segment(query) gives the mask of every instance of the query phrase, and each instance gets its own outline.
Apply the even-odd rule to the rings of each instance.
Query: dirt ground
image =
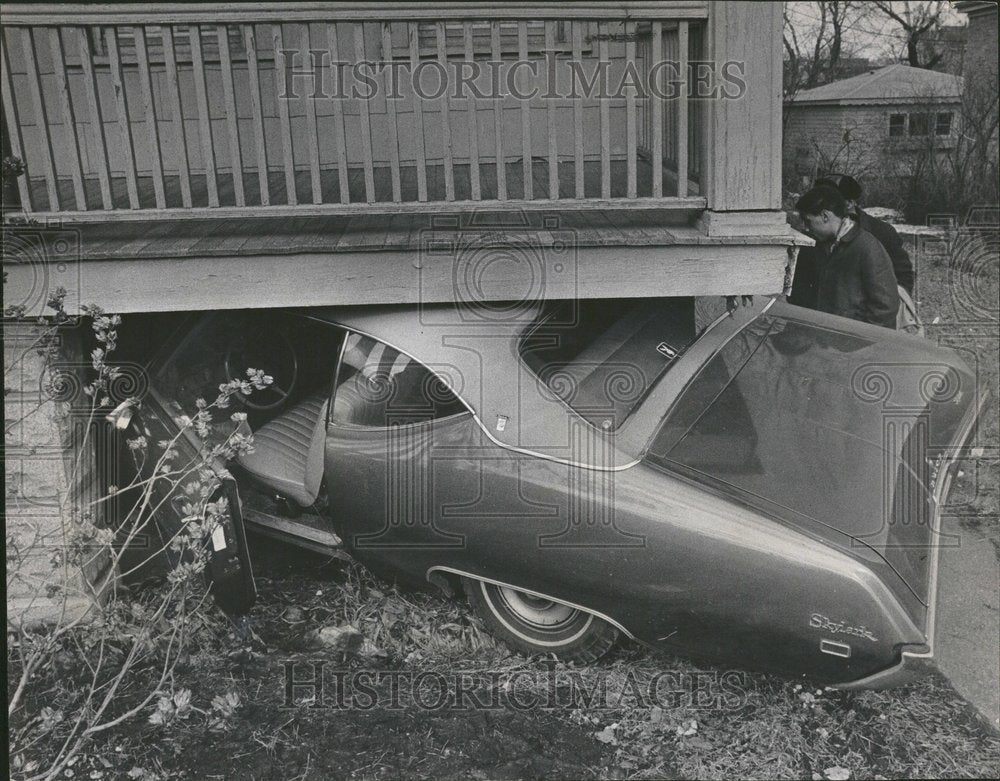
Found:
[[[512,655],[482,631],[463,605],[432,595],[399,592],[357,567],[258,539],[253,546],[260,592],[251,642],[234,630],[223,636],[208,634],[175,674],[174,692],[190,692],[192,708],[159,725],[140,716],[93,743],[66,778],[201,779],[377,779],[796,778],[995,777],[1000,766],[1000,740],[941,676],[932,674],[917,684],[888,692],[843,693],[779,677],[700,667],[626,643],[600,664],[575,670],[550,660]],[[348,655],[316,644],[316,628],[354,624],[372,642]],[[213,718],[212,699],[236,696],[239,704],[226,718]],[[671,672],[673,685],[650,701],[648,682]],[[608,693],[586,701],[570,688],[575,679],[591,695],[604,684]],[[454,690],[459,672],[465,672],[464,696]],[[718,681],[732,675],[719,697]]]

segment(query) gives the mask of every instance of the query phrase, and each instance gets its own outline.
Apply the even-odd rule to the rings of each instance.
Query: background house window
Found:
[[[891,114],[889,118],[889,135],[892,137],[901,136],[905,135],[906,119],[906,115],[902,114]]]
[[[936,114],[935,135],[940,136],[948,136],[951,134],[952,114],[950,111]]]
[[[909,136],[926,136],[928,133],[928,116],[924,114],[909,114]]]

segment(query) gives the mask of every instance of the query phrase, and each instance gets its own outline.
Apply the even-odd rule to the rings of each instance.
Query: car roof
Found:
[[[537,303],[503,304],[487,309],[448,304],[401,306],[367,306],[298,310],[302,315],[370,335],[415,358],[435,372],[473,412],[487,437],[500,445],[558,461],[604,469],[620,469],[637,463],[639,447],[623,448],[628,421],[613,434],[596,429],[550,392],[519,357],[518,340],[525,328],[539,317],[543,307]],[[643,444],[649,432],[641,437]]]

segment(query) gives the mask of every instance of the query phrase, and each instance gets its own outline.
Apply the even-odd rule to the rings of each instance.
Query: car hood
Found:
[[[664,469],[693,478],[789,523],[846,534],[857,555],[876,554],[890,565],[919,599],[926,603],[931,547],[942,542],[931,529],[937,508],[934,495],[940,465],[959,442],[969,415],[974,414],[980,395],[974,376],[957,354],[920,339],[779,303],[746,326],[708,361],[680,395],[649,444],[645,459]]]

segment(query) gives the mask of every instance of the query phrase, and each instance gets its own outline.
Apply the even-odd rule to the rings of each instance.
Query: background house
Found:
[[[800,188],[822,173],[836,170],[870,180],[898,177],[905,173],[907,162],[914,151],[932,148],[943,152],[952,147],[957,139],[963,80],[960,76],[895,64],[799,93],[785,102],[784,171],[789,188]]]

